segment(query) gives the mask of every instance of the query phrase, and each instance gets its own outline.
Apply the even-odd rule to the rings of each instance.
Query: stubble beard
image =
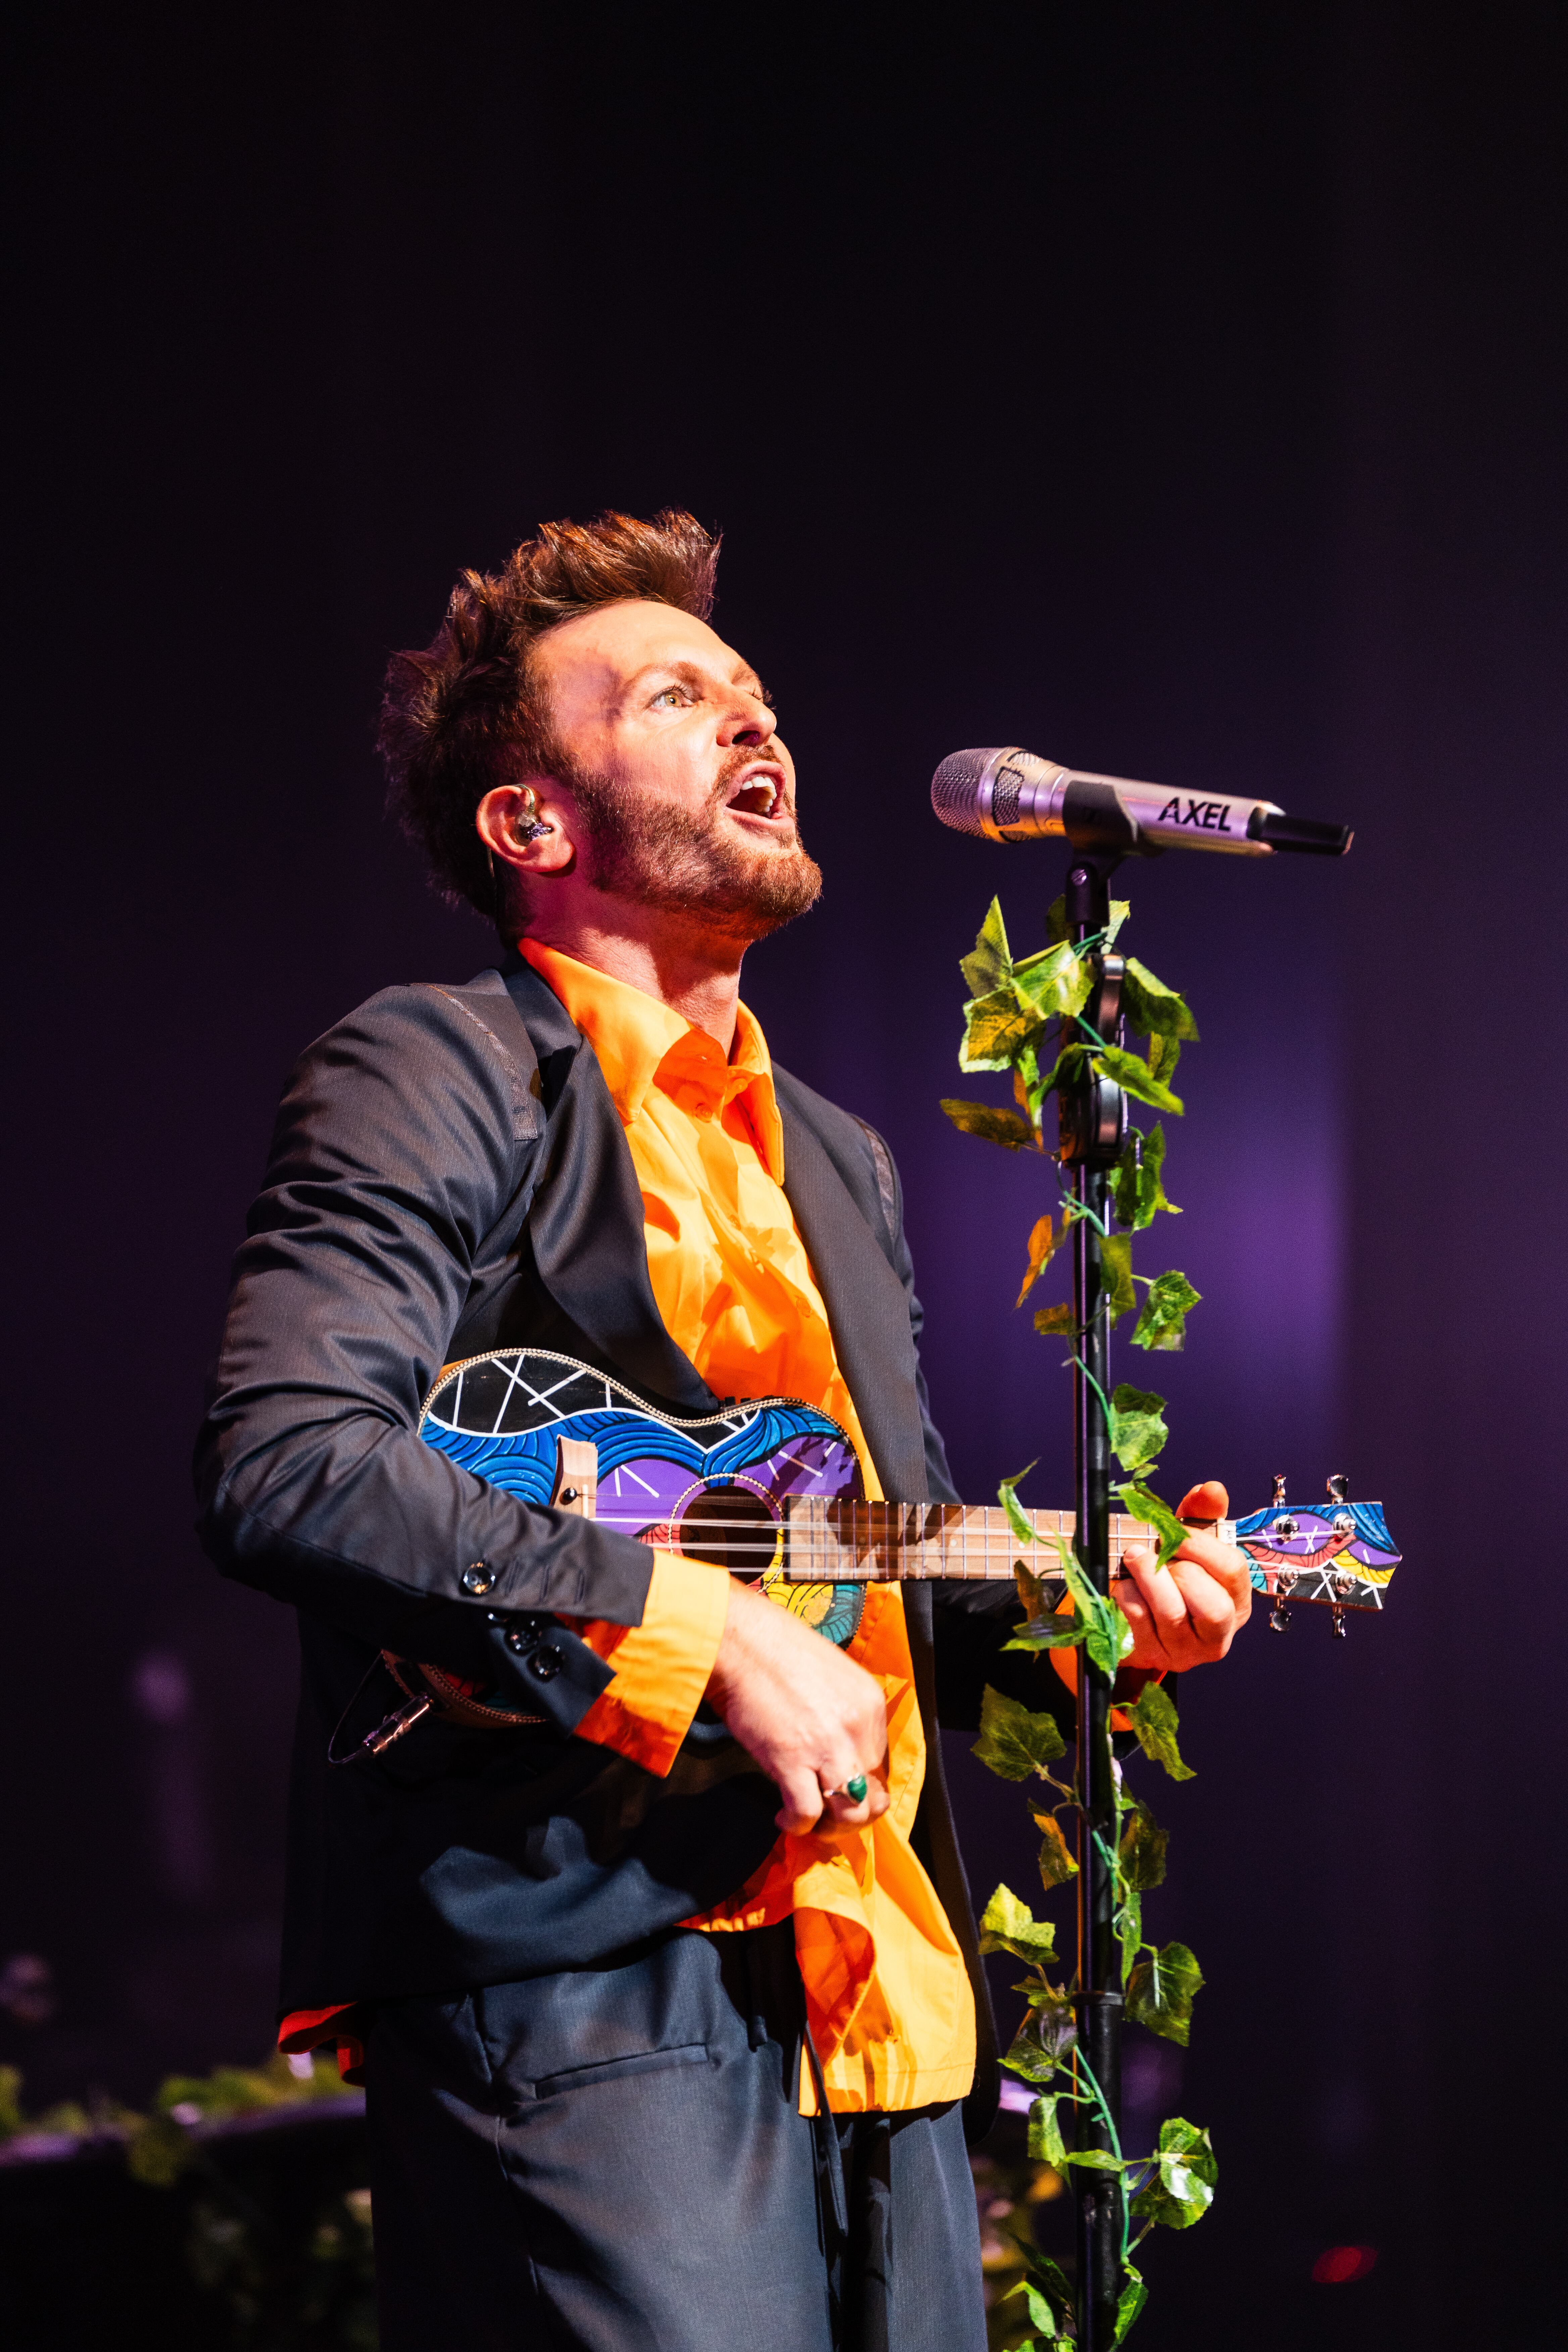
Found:
[[[815,904],[822,889],[822,871],[805,851],[796,832],[789,847],[752,845],[725,828],[725,793],[733,776],[757,756],[749,751],[726,765],[703,811],[695,814],[653,798],[620,779],[594,774],[558,760],[553,772],[573,793],[587,831],[594,887],[686,920],[696,929],[745,945],[760,940],[798,918]]]

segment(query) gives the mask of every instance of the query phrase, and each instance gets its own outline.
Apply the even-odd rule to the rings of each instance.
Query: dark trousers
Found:
[[[619,1964],[504,1984],[459,1997],[388,2002],[378,2010],[367,2049],[367,2092],[382,2352],[985,2352],[975,2203],[957,2105],[811,2122],[796,2113],[803,2001],[788,1922],[773,1930],[710,1936],[679,1930]]]

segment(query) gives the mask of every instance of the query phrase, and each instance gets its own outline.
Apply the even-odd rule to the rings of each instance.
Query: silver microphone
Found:
[[[931,785],[933,809],[942,823],[963,833],[1005,843],[1064,837],[1074,848],[1149,856],[1173,846],[1259,857],[1283,853],[1343,856],[1352,844],[1351,827],[1289,816],[1269,800],[1178,792],[1158,784],[1070,769],[1016,746],[960,751],[942,761]]]

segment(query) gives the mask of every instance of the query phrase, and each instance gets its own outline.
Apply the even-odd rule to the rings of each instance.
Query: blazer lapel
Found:
[[[905,1290],[827,1152],[775,1074],[775,1087],[784,1129],[784,1188],[825,1301],[838,1362],[851,1394],[885,1494],[891,1500],[912,1503],[927,1499],[924,1440],[918,1402],[917,1365]]]

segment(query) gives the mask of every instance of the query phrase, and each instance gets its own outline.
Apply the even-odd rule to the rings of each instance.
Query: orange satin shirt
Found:
[[[837,1361],[825,1307],[783,1187],[783,1137],[763,1034],[742,1005],[731,1055],[662,1003],[575,960],[525,940],[521,948],[593,1046],[625,1129],[642,1192],[649,1276],[663,1322],[717,1396],[791,1395],[837,1419],[855,1441],[869,1496],[880,1492]],[[958,1942],[909,1840],[924,1778],[925,1749],[899,1589],[868,1587],[860,1625],[847,1652],[881,1684],[887,1702],[889,1736],[889,1811],[866,1829],[826,1827],[804,1836],[782,1835],[758,1872],[727,1903],[689,1925],[714,1933],[793,1919],[810,2022],[832,2110],[896,2110],[963,2097],[972,2085],[975,2047],[973,1998]],[[729,1594],[721,1571],[658,1551],[642,1623],[632,1630],[594,1622],[582,1630],[616,1673],[577,1731],[666,1773],[695,1712],[716,1654]],[[816,2106],[809,2074],[803,2067],[802,2112]]]

